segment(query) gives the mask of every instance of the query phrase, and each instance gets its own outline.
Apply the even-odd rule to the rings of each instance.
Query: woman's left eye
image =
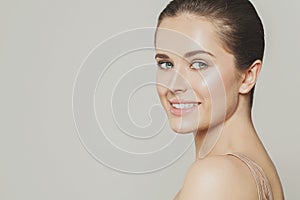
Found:
[[[206,63],[198,61],[199,62],[193,62],[191,65],[192,68],[197,69],[204,69],[208,67],[208,65]]]

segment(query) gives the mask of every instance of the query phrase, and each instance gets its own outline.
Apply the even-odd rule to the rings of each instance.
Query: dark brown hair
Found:
[[[256,59],[263,60],[264,48],[265,48],[264,31],[261,19],[259,17],[254,7],[250,1],[246,0],[173,0],[168,4],[164,10],[160,13],[157,26],[159,26],[162,20],[167,17],[175,17],[183,13],[193,14],[196,16],[205,17],[211,21],[216,27],[221,40],[223,42],[224,48],[234,55],[235,59],[235,64],[238,69],[244,70],[249,68]],[[250,106],[252,108],[255,85],[250,94]]]

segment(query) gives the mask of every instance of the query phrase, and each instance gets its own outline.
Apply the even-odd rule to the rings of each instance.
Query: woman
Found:
[[[157,90],[161,103],[167,114],[171,128],[178,133],[188,133],[193,132],[195,137],[196,159],[188,170],[182,189],[176,195],[175,200],[258,200],[280,200],[284,199],[282,187],[276,169],[258,136],[252,121],[251,112],[254,90],[262,65],[264,49],[264,32],[261,20],[252,4],[247,0],[172,0],[162,12],[159,17],[155,38],[156,52],[155,58],[158,64],[157,77]]]

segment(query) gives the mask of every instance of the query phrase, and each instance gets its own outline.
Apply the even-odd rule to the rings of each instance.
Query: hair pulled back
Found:
[[[265,47],[264,30],[261,19],[259,17],[257,12],[251,2],[247,0],[173,0],[168,4],[164,10],[160,13],[157,26],[159,26],[162,20],[167,17],[175,17],[181,14],[186,13],[201,17],[204,17],[214,24],[225,49],[234,55],[236,67],[240,70],[245,70],[249,68],[254,61],[258,59],[262,61]],[[253,102],[254,86],[250,94],[250,106],[252,107]]]

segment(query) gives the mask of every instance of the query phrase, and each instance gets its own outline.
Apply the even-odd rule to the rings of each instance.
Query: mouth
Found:
[[[196,110],[201,103],[199,102],[170,102],[169,100],[170,106],[170,111],[173,115],[178,116],[182,116],[186,114],[192,112],[190,111]]]

